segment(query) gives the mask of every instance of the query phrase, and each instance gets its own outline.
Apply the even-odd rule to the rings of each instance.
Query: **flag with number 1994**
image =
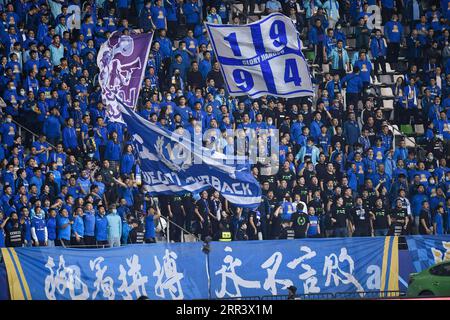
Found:
[[[287,98],[313,95],[313,88],[310,73],[304,56],[301,50],[301,41],[292,20],[282,14],[274,13],[256,22],[246,25],[222,25],[206,23],[207,28],[215,54],[220,64],[229,94],[235,96],[247,95],[253,98],[268,95],[283,97]]]

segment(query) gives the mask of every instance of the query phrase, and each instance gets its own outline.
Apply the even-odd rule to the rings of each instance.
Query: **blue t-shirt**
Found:
[[[56,219],[52,217],[50,217],[47,221],[46,223],[48,235],[48,239],[51,240],[55,240],[57,235],[56,230]]]
[[[318,231],[319,225],[319,218],[316,216],[309,216],[310,225],[308,230],[307,235],[308,237],[317,235],[319,230]]]
[[[436,223],[436,233],[437,235],[441,235],[444,234],[443,217],[441,214],[437,213],[436,213],[433,220],[434,220],[434,223]]]
[[[83,217],[84,223],[84,235],[89,236],[94,236],[95,234],[95,224],[96,220],[95,218],[95,214],[87,212],[85,212]]]
[[[69,224],[66,228],[62,229],[61,227],[65,224],[69,223],[69,218],[60,216],[57,222],[58,228],[58,239],[70,240],[71,232],[71,225]]]

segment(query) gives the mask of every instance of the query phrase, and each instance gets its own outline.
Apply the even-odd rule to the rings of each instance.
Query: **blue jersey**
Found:
[[[31,221],[31,228],[34,229],[35,234],[38,241],[45,241],[46,239],[46,224],[45,220],[36,216],[34,216]]]
[[[319,229],[319,218],[316,216],[309,216],[309,220],[310,224],[307,234],[308,237],[317,235],[319,232],[318,227]]]

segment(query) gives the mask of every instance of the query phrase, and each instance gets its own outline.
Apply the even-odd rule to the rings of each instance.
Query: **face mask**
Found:
[[[167,101],[171,101],[172,99],[172,97],[171,96],[167,96],[166,99]]]
[[[12,119],[10,118],[6,118],[6,121],[7,123],[11,123]]]
[[[114,214],[118,213],[117,212],[117,209],[113,209],[111,212]]]
[[[429,183],[431,184],[435,184],[435,181],[434,180],[430,180]]]

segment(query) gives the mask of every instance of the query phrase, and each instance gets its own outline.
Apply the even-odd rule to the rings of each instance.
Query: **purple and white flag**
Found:
[[[120,99],[127,107],[135,109],[144,76],[153,35],[153,33],[149,33],[125,35],[115,31],[111,36],[100,48],[97,58],[97,64],[99,68],[99,82],[102,92],[102,100],[106,107],[107,117],[114,122],[123,122],[119,109],[116,97]]]

